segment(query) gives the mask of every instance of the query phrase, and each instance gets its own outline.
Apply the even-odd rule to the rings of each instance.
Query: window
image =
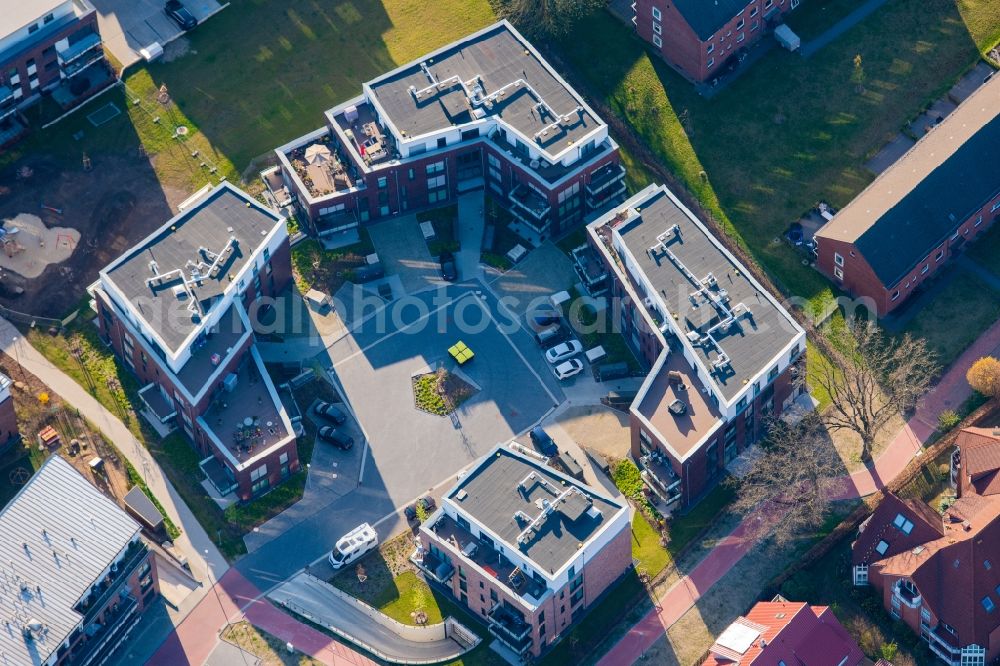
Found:
[[[929,264],[925,264],[922,268],[921,271],[921,275],[926,274],[929,270]]]
[[[741,17],[738,23],[737,22],[736,28],[737,30],[741,30],[744,26],[745,24],[745,20]]]
[[[35,32],[40,28],[36,22],[28,27],[28,33],[31,34]]]
[[[714,58],[711,58],[707,61],[706,66],[708,69],[712,68],[714,64]]]
[[[447,145],[447,138],[445,137],[441,137],[437,139],[437,147],[440,148],[445,148]]]
[[[991,212],[994,212],[1000,209],[1000,201],[997,201],[991,208]]]
[[[921,615],[921,620],[926,623],[930,621],[930,611],[926,607],[922,607],[920,615]]]
[[[711,55],[714,51],[714,47],[715,49],[714,43],[707,45],[707,48],[706,53]]]
[[[738,43],[739,43],[745,40],[745,34],[746,33],[742,32],[738,35],[737,42]]]
[[[662,34],[662,27],[660,23],[653,23],[653,30],[655,34],[660,35]]]
[[[989,571],[992,567],[990,560],[986,559],[988,560],[984,560],[984,568]]]
[[[387,177],[383,176],[384,177],[379,177],[377,183],[378,188],[386,188],[387,186]]]
[[[446,184],[446,177],[443,173],[442,175],[430,177],[427,180],[427,185],[428,189],[432,189],[442,187]]]
[[[893,293],[890,300],[894,301],[898,299],[900,294],[899,290],[897,290],[893,292]]]
[[[834,253],[834,261],[837,266],[839,266],[843,267],[844,265],[844,260],[843,256],[838,253]]]
[[[982,598],[981,603],[987,613],[991,612],[995,609],[995,605],[991,598],[988,595]]]
[[[858,586],[868,585],[868,566],[863,564],[854,566],[854,584]]]
[[[659,35],[654,34],[652,38],[654,45],[658,47],[662,47],[662,40]]]
[[[661,10],[656,7],[652,7],[651,12],[653,18],[657,21],[662,21],[662,14]]]
[[[770,9],[773,5],[773,0],[766,0],[764,7],[766,9]]]
[[[778,373],[778,366],[774,366],[769,370],[768,375],[768,382],[772,381],[777,377]]]
[[[437,161],[439,162],[431,163],[426,165],[426,173],[429,175],[440,172],[444,171],[444,161]]]
[[[944,255],[944,251],[943,249],[938,251],[938,252],[935,256],[935,262],[939,262],[943,259]]]
[[[887,551],[889,546],[888,542],[884,541],[885,540],[880,540],[875,549],[880,555],[884,555]]]
[[[905,534],[909,535],[913,531],[914,524],[903,515],[900,512],[895,518],[893,522],[894,526]]]
[[[759,28],[759,24],[760,25],[758,20],[754,20],[751,25],[750,31],[755,31]]]
[[[974,224],[974,227],[977,227],[981,225],[983,220],[983,216],[982,215],[978,216],[977,220]]]
[[[754,6],[751,10],[749,16],[752,18],[758,15],[759,11],[758,7]]]
[[[844,278],[844,274],[842,269],[838,267],[835,267],[833,273],[834,271],[834,276],[839,280],[843,280]]]

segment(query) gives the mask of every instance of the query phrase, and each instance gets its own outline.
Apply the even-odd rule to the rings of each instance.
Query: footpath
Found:
[[[756,545],[762,529],[749,530],[751,522],[780,520],[780,515],[765,507],[749,515],[707,555],[692,571],[655,600],[654,607],[624,634],[614,646],[598,662],[598,666],[620,666],[634,663],[715,584],[744,556]],[[961,355],[933,388],[925,395],[919,408],[895,436],[873,465],[843,478],[843,489],[836,498],[841,500],[862,497],[876,492],[900,474],[913,457],[919,454],[924,444],[935,430],[938,416],[944,410],[958,408],[972,393],[964,377],[968,369],[979,357],[1000,354],[1000,320],[984,333]]]

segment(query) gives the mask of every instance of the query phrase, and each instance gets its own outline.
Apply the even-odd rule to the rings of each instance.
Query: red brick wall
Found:
[[[773,0],[773,5],[765,9],[766,0],[748,0],[741,14],[735,16],[715,32],[711,39],[704,41],[695,33],[671,1],[667,0],[637,0],[635,7],[635,26],[638,35],[652,46],[665,60],[686,77],[694,81],[704,81],[712,79],[722,71],[727,60],[741,50],[759,41],[774,26],[781,23],[781,17],[792,9],[792,0]],[[654,6],[662,11],[661,30],[662,47],[655,46],[652,10]],[[773,18],[769,26],[762,17],[776,7],[779,14]],[[714,46],[712,53],[708,53],[709,43]],[[757,11],[756,16],[749,16],[755,7]],[[756,21],[757,29],[752,28]]]
[[[992,206],[1000,202],[1000,196],[991,200],[956,227],[949,238],[934,248],[896,285],[887,286],[883,284],[853,244],[824,237],[819,240],[817,267],[822,273],[853,296],[863,296],[873,299],[879,316],[885,315],[901,306],[922,283],[931,278],[968,242],[973,242],[1000,218],[1000,211],[991,211]],[[844,260],[842,281],[835,276],[835,253],[840,254]],[[952,240],[956,233],[964,242],[957,247]],[[898,289],[899,295],[894,301],[891,297]],[[925,274],[922,269],[926,265],[928,269]],[[936,258],[941,252],[941,259]]]
[[[15,437],[19,432],[15,410],[13,396],[10,395],[0,403],[0,453],[4,450],[5,445],[11,442],[13,437]]]
[[[0,81],[7,83],[10,69],[16,67],[20,76],[20,87],[23,92],[23,100],[51,85],[59,82],[60,74],[58,66],[46,72],[46,64],[56,62],[56,54],[54,46],[58,41],[80,32],[98,32],[97,12],[90,12],[44,40],[32,45],[27,49],[14,54],[12,58],[0,63]],[[32,59],[36,62],[38,85],[33,91],[30,87],[27,71],[27,62]]]

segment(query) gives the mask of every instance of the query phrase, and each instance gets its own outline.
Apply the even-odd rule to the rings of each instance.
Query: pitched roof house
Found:
[[[953,463],[959,498],[941,514],[925,504],[889,494],[868,520],[863,523],[853,549],[853,584],[870,584],[878,590],[889,613],[908,624],[944,662],[956,666],[989,662],[1000,656],[1000,487],[994,481],[1000,469],[1000,430],[965,428],[959,435]]]
[[[741,616],[723,632],[712,646],[703,666],[737,665],[742,666],[775,666],[782,663],[788,666],[855,666],[870,662],[827,606],[812,606],[803,602],[790,602],[778,596],[772,602],[758,602],[745,616]]]

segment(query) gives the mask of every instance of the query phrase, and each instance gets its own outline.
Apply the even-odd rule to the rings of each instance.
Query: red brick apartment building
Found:
[[[1000,429],[966,428],[960,432],[951,464],[958,498],[942,513],[917,500],[903,500],[890,493],[861,527],[853,548],[853,585],[872,585],[879,594],[887,611],[918,634],[938,657],[950,666],[976,666],[994,662],[1000,655]]]
[[[288,415],[256,349],[252,325],[264,298],[280,293],[291,280],[290,250],[285,219],[226,181],[187,204],[180,213],[102,270],[98,281],[89,288],[97,306],[100,335],[142,382],[143,416],[160,431],[180,428],[204,457],[202,468],[222,497],[232,493],[243,502],[266,492],[299,468],[295,433]]]
[[[799,0],[664,0],[637,0],[632,4],[634,11],[633,22],[638,35],[653,46],[660,56],[687,78],[696,82],[708,81],[724,71],[727,63],[779,25],[783,16],[800,4]]]
[[[630,408],[633,458],[640,464],[645,482],[669,506],[690,507],[711,485],[730,462],[762,436],[767,419],[781,416],[805,391],[805,333],[783,307],[666,187],[651,185],[586,227],[591,250],[608,277],[606,289],[615,308],[612,318],[639,359],[652,367]]]
[[[1000,171],[995,167],[1000,150],[1000,77],[993,77],[879,177],[816,233],[818,249],[817,269],[852,296],[870,298],[879,316],[888,314],[903,304],[926,281],[932,278],[968,243],[978,239],[1000,216]]]
[[[0,147],[11,144],[27,130],[27,123],[18,111],[36,102],[44,94],[50,94],[59,105],[68,109],[112,83],[114,78],[104,58],[96,11],[86,0],[17,0],[4,3],[0,16]]]
[[[702,666],[856,666],[871,664],[829,608],[824,606],[814,606],[801,602],[790,602],[779,596],[770,602],[757,602],[746,616],[741,616],[718,636]]]
[[[421,525],[417,549],[410,559],[431,579],[442,586],[464,606],[487,623],[490,633],[520,658],[540,655],[560,639],[632,565],[630,520],[628,507],[524,454],[499,445],[486,455],[443,497],[442,506]]]
[[[112,658],[124,643],[159,592],[156,560],[141,536],[140,526],[125,511],[95,488],[61,457],[52,455],[0,513],[0,575],[4,581],[0,595],[4,613],[4,630],[0,632],[0,650],[7,665],[97,666]]]
[[[616,143],[609,137],[607,125],[511,25],[504,20],[364,84],[362,95],[326,112],[326,126],[277,149],[281,179],[265,178],[279,202],[289,197],[321,237],[406,211],[453,202],[461,192],[484,189],[508,209],[514,218],[512,229],[534,244],[582,221],[586,214],[620,201],[626,191]]]

